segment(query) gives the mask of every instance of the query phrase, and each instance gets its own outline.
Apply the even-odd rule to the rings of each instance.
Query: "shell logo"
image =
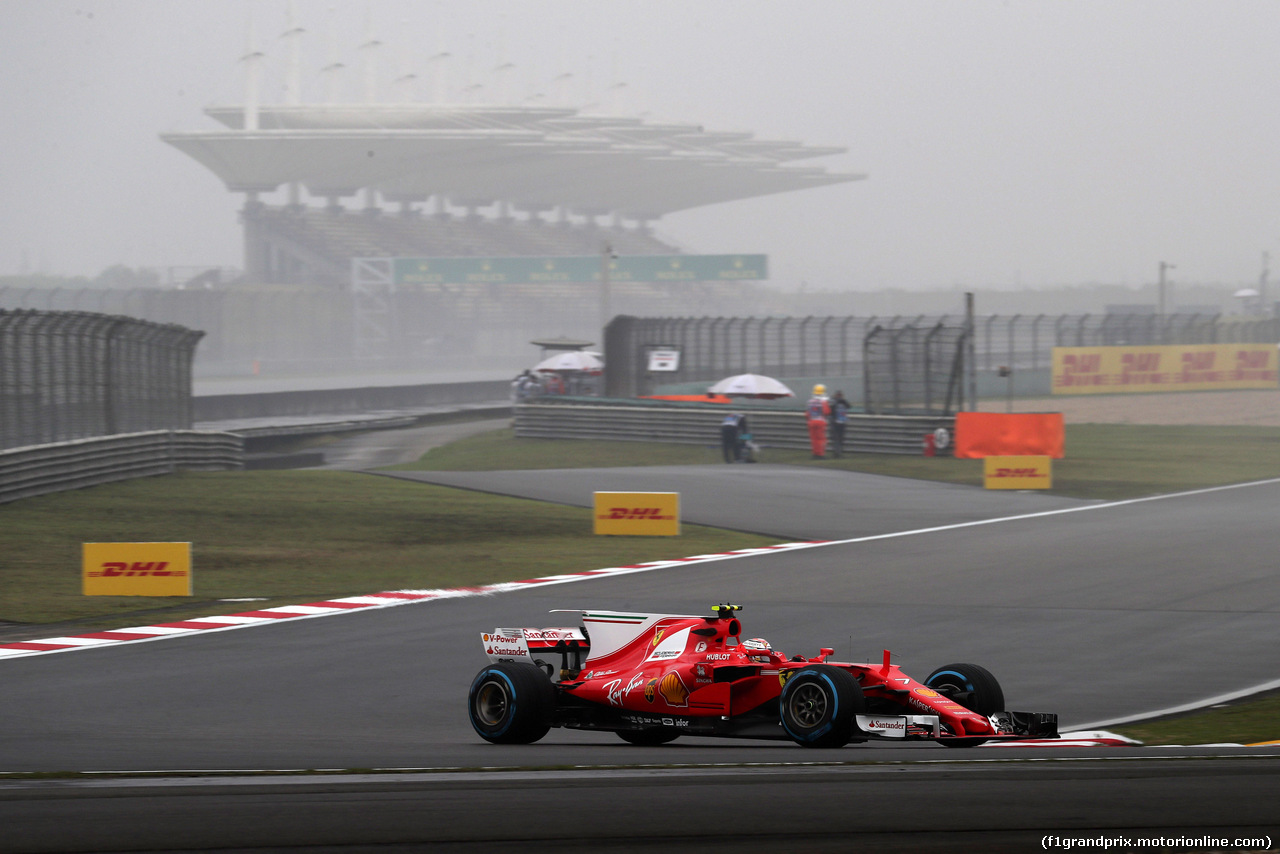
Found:
[[[925,697],[935,698],[940,696],[936,691],[926,688],[918,688],[913,690],[915,694]]]
[[[662,696],[669,706],[678,707],[686,706],[689,692],[677,673],[673,671],[666,674],[659,683],[658,689]]]

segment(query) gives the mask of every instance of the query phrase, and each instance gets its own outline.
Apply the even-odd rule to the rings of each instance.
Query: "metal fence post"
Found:
[[[1014,336],[1015,332],[1015,325],[1022,315],[1018,314],[1014,314],[1010,318],[1007,325],[1007,330],[1008,366],[1010,370],[1014,369],[1016,360]]]
[[[849,371],[848,364],[848,327],[849,323],[856,319],[854,316],[847,316],[841,324],[840,336],[841,344],[841,366],[840,371],[842,375],[847,375]]]
[[[807,377],[809,374],[808,370],[807,351],[807,330],[808,324],[815,318],[811,315],[801,319],[798,340],[799,346],[800,374]]]
[[[1038,314],[1032,323],[1031,330],[1032,372],[1038,371],[1038,359],[1039,355],[1038,334],[1038,328],[1040,323],[1044,318],[1045,314]]]
[[[876,395],[878,389],[873,388],[871,377],[871,347],[876,336],[880,334],[882,330],[881,326],[876,326],[864,336],[863,345],[864,402],[864,410],[869,414],[874,414],[877,408],[876,403]]]
[[[771,317],[764,317],[761,322],[759,334],[759,347],[760,353],[758,370],[762,372],[776,373],[776,369],[767,369],[768,362],[767,337],[767,330],[769,323],[774,319]]]
[[[965,370],[968,389],[968,409],[974,412],[977,408],[976,357],[975,302],[973,292],[965,292],[965,309],[964,332],[967,343],[965,349]]]

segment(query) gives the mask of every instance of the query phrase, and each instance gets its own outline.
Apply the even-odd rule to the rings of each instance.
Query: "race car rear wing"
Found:
[[[482,643],[486,654],[491,662],[505,661],[538,664],[539,660],[534,657],[537,653],[560,654],[562,679],[569,672],[575,673],[581,670],[582,662],[590,648],[586,635],[578,628],[495,628],[492,632],[482,633]]]

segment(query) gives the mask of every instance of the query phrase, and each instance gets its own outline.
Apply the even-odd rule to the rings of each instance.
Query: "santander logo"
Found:
[[[866,723],[866,727],[870,730],[896,732],[901,732],[905,733],[906,725],[905,719],[901,718],[870,718]]]

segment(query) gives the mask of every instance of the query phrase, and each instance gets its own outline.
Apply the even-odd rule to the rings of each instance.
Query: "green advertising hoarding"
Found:
[[[602,281],[602,258],[598,256],[568,256],[564,257],[444,258],[394,258],[394,280],[396,284],[452,284],[475,283],[520,284],[555,283],[586,283]],[[654,282],[760,280],[767,278],[767,255],[664,255],[618,256],[609,260],[609,278],[611,282]]]

